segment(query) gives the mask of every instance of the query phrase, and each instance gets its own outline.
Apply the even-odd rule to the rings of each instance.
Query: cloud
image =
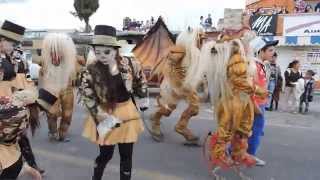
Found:
[[[7,3],[23,3],[29,0],[0,0],[0,4]]]
[[[175,30],[180,30],[184,28],[188,25],[195,26],[199,24],[199,18],[201,15],[205,16],[209,13],[211,13],[214,21],[223,16],[223,10],[225,7],[234,8],[244,8],[245,4],[245,0],[196,0],[164,0],[160,1],[150,0],[100,0],[100,6],[96,13],[91,18],[89,23],[93,26],[99,24],[106,24],[114,26],[120,29],[122,28],[123,18],[127,16],[134,18],[140,21],[145,21],[152,16],[156,18],[161,15],[164,18],[170,29]],[[70,11],[74,11],[73,0],[0,0],[1,1],[20,2],[22,3],[5,3],[0,6],[0,21],[6,19],[10,20],[31,29],[47,28],[52,29],[71,29],[84,27],[84,23],[70,14]]]

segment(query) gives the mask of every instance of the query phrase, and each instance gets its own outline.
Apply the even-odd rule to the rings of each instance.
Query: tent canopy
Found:
[[[174,38],[173,34],[169,31],[166,25],[161,17],[159,17],[156,23],[148,32],[144,37],[142,41],[136,45],[136,46],[133,50],[133,52],[135,56],[141,63],[144,69],[152,69],[165,55],[168,51],[170,46],[174,45]]]

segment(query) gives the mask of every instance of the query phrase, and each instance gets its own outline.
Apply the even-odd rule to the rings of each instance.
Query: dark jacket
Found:
[[[313,93],[315,82],[316,81],[312,78],[311,80],[306,83],[305,84],[305,89],[302,95],[301,96],[301,101],[306,102],[312,102],[313,100]]]
[[[285,72],[284,74],[285,78],[285,86],[288,87],[293,87],[295,86],[291,83],[293,83],[297,82],[301,77],[302,79],[302,73],[300,71],[296,72],[296,73],[291,70],[291,68],[288,68]]]
[[[315,12],[316,12],[320,11],[320,1],[315,7]]]
[[[15,78],[16,76],[15,68],[15,64],[11,63],[10,57],[8,56],[7,55],[4,59],[4,57],[0,57],[0,68],[3,72],[4,76],[3,74],[3,79],[1,80],[5,81],[9,81]]]

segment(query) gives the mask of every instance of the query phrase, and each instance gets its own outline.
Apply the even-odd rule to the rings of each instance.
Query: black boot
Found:
[[[121,162],[120,165],[120,180],[130,180],[131,178],[131,165],[123,165]]]
[[[113,148],[109,148],[102,146],[100,146],[100,153],[96,159],[95,162],[94,170],[94,174],[92,178],[92,180],[101,180],[105,169],[107,164],[111,159],[113,154]]]
[[[275,109],[277,112],[278,108],[278,101],[276,101],[275,104]]]
[[[94,168],[94,174],[92,178],[92,180],[101,180],[104,172],[105,166],[106,168],[106,163],[102,163],[102,164],[97,163],[97,160]]]

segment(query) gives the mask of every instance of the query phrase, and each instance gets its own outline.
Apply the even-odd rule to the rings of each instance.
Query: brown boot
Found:
[[[193,144],[198,144],[199,138],[200,137],[195,136],[189,128],[187,128],[191,117],[196,115],[198,112],[198,108],[194,106],[189,106],[182,114],[180,118],[180,119],[175,127],[175,131],[181,135],[186,139],[188,145],[189,143]]]
[[[151,132],[150,132],[153,139],[158,142],[162,142],[164,138],[163,136],[163,132],[162,134],[160,126],[160,122],[161,114],[159,118],[159,112],[156,112],[152,117],[150,120],[151,124]]]
[[[196,144],[198,144],[199,138],[200,137],[195,136],[192,132],[191,130],[184,126],[178,125],[178,123],[175,127],[175,131],[181,135],[186,139],[187,143]]]
[[[251,167],[255,165],[256,163],[256,161],[253,156],[249,155],[247,152],[248,145],[247,142],[248,138],[244,136],[239,134],[235,134],[231,142],[232,150],[232,158],[236,163],[240,165],[244,165],[248,167]]]
[[[212,135],[210,140],[211,158],[211,162],[216,166],[218,166],[224,169],[228,169],[229,168],[233,165],[233,161],[227,156],[226,151],[226,142],[219,140],[218,141],[218,137],[217,133],[216,133]]]

